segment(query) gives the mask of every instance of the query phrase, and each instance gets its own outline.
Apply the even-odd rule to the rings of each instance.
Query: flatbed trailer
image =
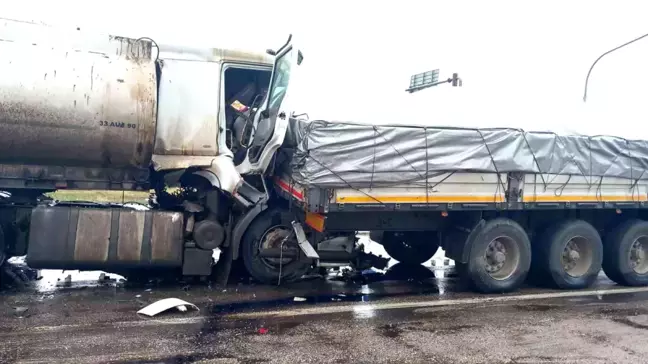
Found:
[[[383,188],[313,187],[301,185],[287,176],[275,179],[275,189],[282,198],[289,199],[308,227],[322,234],[354,234],[358,231],[371,231],[372,239],[382,244],[391,256],[402,262],[418,264],[428,260],[440,246],[447,256],[455,261],[460,273],[481,292],[499,292],[513,290],[523,282],[530,270],[532,279],[541,284],[568,289],[585,288],[592,284],[602,266],[611,279],[623,285],[644,285],[648,283],[648,268],[645,262],[648,234],[648,182],[637,183],[623,178],[604,178],[593,186],[583,177],[552,175],[543,176],[549,183],[537,187],[540,176],[532,174],[523,176],[519,188],[526,186],[529,192],[511,199],[506,192],[511,190],[509,175],[486,173],[448,173],[431,178],[428,183],[434,190],[415,184]],[[520,278],[507,282],[498,279],[477,281],[468,270],[468,265],[488,265],[488,247],[476,256],[473,244],[482,237],[481,229],[493,222],[513,226],[523,241],[515,248],[505,246],[503,250],[528,250],[526,261],[509,273]],[[552,259],[560,262],[565,269],[548,268]],[[489,270],[502,269],[494,259]],[[568,235],[557,237],[557,229]],[[628,230],[636,231],[629,238]],[[560,255],[556,250],[555,245],[560,246]],[[572,276],[569,272],[581,270]],[[504,229],[503,236],[511,233]]]
[[[528,276],[541,283],[569,289],[591,286],[602,267],[615,282],[628,285],[648,285],[647,251],[648,247],[648,182],[645,178],[647,155],[643,149],[645,142],[611,137],[566,136],[509,129],[466,129],[408,126],[378,126],[322,121],[293,121],[292,136],[288,136],[287,155],[275,181],[276,192],[300,213],[305,224],[320,234],[354,234],[358,231],[371,231],[372,239],[382,244],[390,255],[401,262],[417,264],[426,261],[441,247],[456,262],[460,275],[482,292],[501,292],[516,289]]]

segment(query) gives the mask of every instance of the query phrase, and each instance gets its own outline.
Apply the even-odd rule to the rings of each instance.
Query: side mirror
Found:
[[[298,51],[297,65],[301,65],[302,62],[304,57],[303,56],[302,52],[300,51]]]

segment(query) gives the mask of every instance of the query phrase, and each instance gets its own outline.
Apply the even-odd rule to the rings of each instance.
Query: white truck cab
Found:
[[[252,141],[243,162],[236,167],[240,174],[257,173],[265,173],[274,154],[283,142],[288,124],[288,120],[292,113],[290,109],[290,101],[288,89],[292,72],[301,62],[303,57],[300,51],[292,45],[292,35],[285,44],[277,51],[268,93],[260,109],[253,116]]]
[[[287,128],[289,95],[287,89],[291,71],[302,58],[290,40],[273,55],[264,52],[204,47],[200,48],[163,44],[147,38],[134,39],[120,36],[93,34],[0,18],[0,172],[0,190],[32,190],[36,192],[66,188],[89,189],[155,189],[159,180],[172,187],[189,171],[208,180],[212,186],[234,195],[243,182],[243,176],[264,174],[283,139]]]

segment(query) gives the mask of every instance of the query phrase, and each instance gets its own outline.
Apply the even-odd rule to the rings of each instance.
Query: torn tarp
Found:
[[[576,175],[592,177],[608,176],[634,179],[648,179],[648,140],[630,140],[609,136],[568,136],[545,132],[527,132],[517,129],[470,129],[441,127],[368,125],[340,122],[291,120],[282,152],[285,158],[280,168],[300,184],[324,187],[352,187],[356,188],[404,183],[420,180],[445,172],[457,171],[470,172],[517,172]]]

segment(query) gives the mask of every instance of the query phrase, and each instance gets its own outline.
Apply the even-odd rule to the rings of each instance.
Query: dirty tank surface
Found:
[[[236,284],[226,287],[211,287],[199,284],[126,284],[117,277],[99,282],[96,274],[72,274],[72,282],[66,282],[67,272],[47,275],[26,292],[3,294],[0,299],[0,362],[37,363],[385,363],[646,363],[648,331],[648,288],[629,289],[616,286],[602,274],[592,290],[565,292],[528,287],[514,294],[489,296],[472,294],[453,278],[438,278],[451,271],[409,270],[396,265],[400,275],[371,274],[360,281],[314,278],[283,287]],[[139,317],[135,312],[147,304],[169,297],[176,297],[197,305],[201,311],[171,312],[152,318]]]
[[[64,165],[72,167],[117,168],[137,168],[148,167],[151,157],[155,127],[156,93],[156,75],[155,66],[150,56],[151,43],[114,37],[97,44],[105,48],[95,49],[79,40],[78,47],[64,46],[53,41],[41,44],[29,44],[20,36],[13,41],[0,41],[0,64],[4,71],[0,83],[0,162],[36,165]]]

